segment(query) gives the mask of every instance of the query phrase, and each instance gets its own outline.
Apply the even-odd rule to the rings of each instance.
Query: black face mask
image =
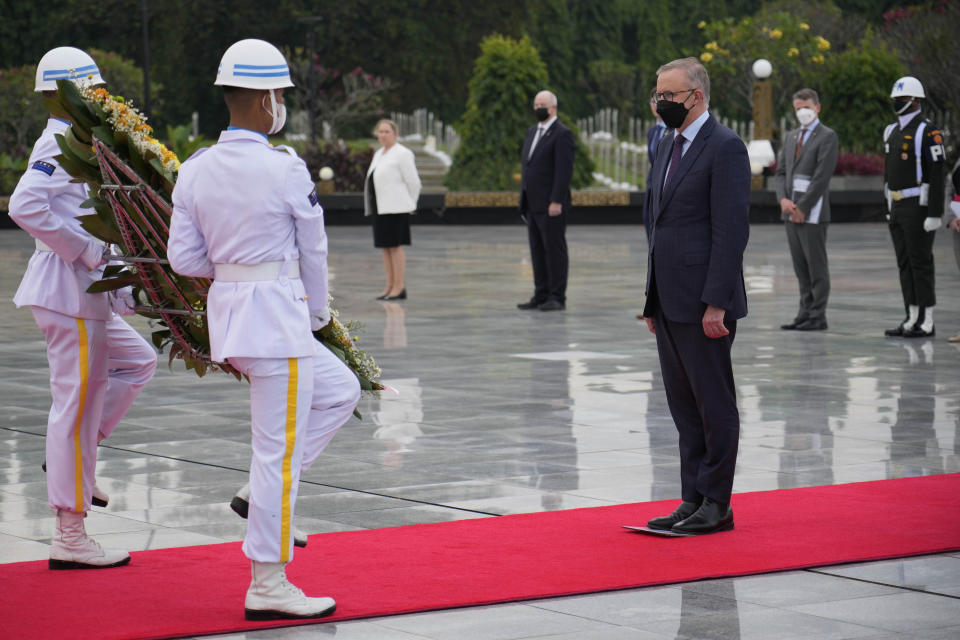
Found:
[[[675,129],[681,126],[685,120],[690,110],[685,106],[684,102],[676,102],[664,100],[658,100],[656,110],[666,126],[670,128]]]
[[[535,117],[536,115],[537,120],[541,122],[546,121],[549,117],[549,112],[548,108],[541,107],[534,109]]]
[[[909,98],[903,98],[899,97],[893,99],[893,109],[896,115],[900,115],[904,114],[909,108],[913,100]]]

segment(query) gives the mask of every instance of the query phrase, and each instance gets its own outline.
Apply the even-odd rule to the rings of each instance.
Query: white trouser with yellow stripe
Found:
[[[156,351],[137,332],[118,316],[103,320],[75,318],[32,305],[31,311],[46,340],[51,383],[52,403],[47,425],[46,448],[48,497],[51,508],[81,513],[90,509],[98,441],[110,435],[153,374],[157,363]]]
[[[229,362],[250,378],[252,437],[253,454],[250,475],[250,495],[247,533],[242,548],[247,557],[256,562],[290,562],[293,554],[293,518],[301,473],[310,467],[352,413],[359,401],[360,389],[355,375],[323,345],[317,342],[312,357],[288,358],[229,357]]]

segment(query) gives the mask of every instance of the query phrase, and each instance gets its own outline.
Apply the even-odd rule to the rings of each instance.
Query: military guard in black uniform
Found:
[[[926,97],[922,85],[916,78],[908,76],[895,81],[891,94],[894,110],[899,118],[884,130],[885,166],[884,185],[890,231],[896,255],[902,293],[907,316],[900,325],[886,331],[884,335],[910,338],[935,336],[933,313],[935,302],[933,246],[936,229],[940,227],[944,206],[942,194],[945,186],[945,155],[943,131],[920,113],[920,101]]]

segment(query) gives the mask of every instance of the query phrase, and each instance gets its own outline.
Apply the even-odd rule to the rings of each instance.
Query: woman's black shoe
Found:
[[[407,299],[407,295],[405,287],[400,293],[394,296],[386,296],[379,299],[386,300],[403,300]]]

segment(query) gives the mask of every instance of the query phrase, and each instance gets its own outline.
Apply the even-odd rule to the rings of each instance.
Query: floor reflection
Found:
[[[519,401],[531,407],[523,412],[521,423],[545,433],[543,445],[533,447],[532,455],[518,462],[513,472],[507,472],[510,476],[525,477],[525,486],[540,492],[540,510],[554,510],[565,508],[563,492],[579,489],[578,451],[573,431],[575,403],[570,391],[577,385],[571,380],[572,372],[567,325],[565,317],[548,316],[541,319],[534,315],[534,323],[527,328],[532,344],[558,350],[513,355],[511,364],[524,373],[518,380]]]
[[[418,378],[391,378],[388,383],[397,393],[386,391],[381,393],[376,409],[372,414],[372,420],[377,427],[373,434],[375,440],[384,441],[388,447],[381,455],[381,462],[385,465],[393,467],[403,466],[403,454],[413,451],[411,446],[416,439],[424,434],[421,428],[424,416],[423,412],[422,391]]]
[[[383,332],[383,346],[387,349],[398,349],[407,347],[407,335],[405,319],[405,311],[402,303],[387,301],[381,301],[380,303],[385,313],[386,319]]]
[[[690,589],[681,589],[680,623],[674,636],[675,640],[702,640],[708,638],[721,638],[725,640],[741,640],[740,617],[735,582],[723,579],[711,585],[711,596],[715,598],[714,605],[705,616],[703,594]]]
[[[775,344],[771,353],[775,361],[791,361],[791,374],[789,378],[776,376],[774,384],[758,385],[760,414],[765,423],[782,422],[782,442],[777,446],[779,462],[778,488],[788,488],[830,484],[834,483],[834,433],[830,422],[842,416],[846,408],[847,386],[845,378],[825,369],[828,339],[824,334],[810,334],[801,336],[801,342],[786,341]]]
[[[646,428],[649,438],[650,451],[670,455],[674,452],[679,456],[679,435],[670,413],[662,378],[659,369],[652,376],[651,390],[643,395],[646,402]],[[653,474],[649,499],[656,500],[679,499],[681,495],[679,462],[674,465],[657,464],[653,466]]]
[[[901,344],[907,355],[907,366],[901,367],[895,418],[891,428],[889,450],[888,475],[892,477],[939,474],[944,472],[944,462],[934,425],[936,414],[936,371],[933,366],[934,346],[932,341],[924,340],[918,344],[905,340]]]

